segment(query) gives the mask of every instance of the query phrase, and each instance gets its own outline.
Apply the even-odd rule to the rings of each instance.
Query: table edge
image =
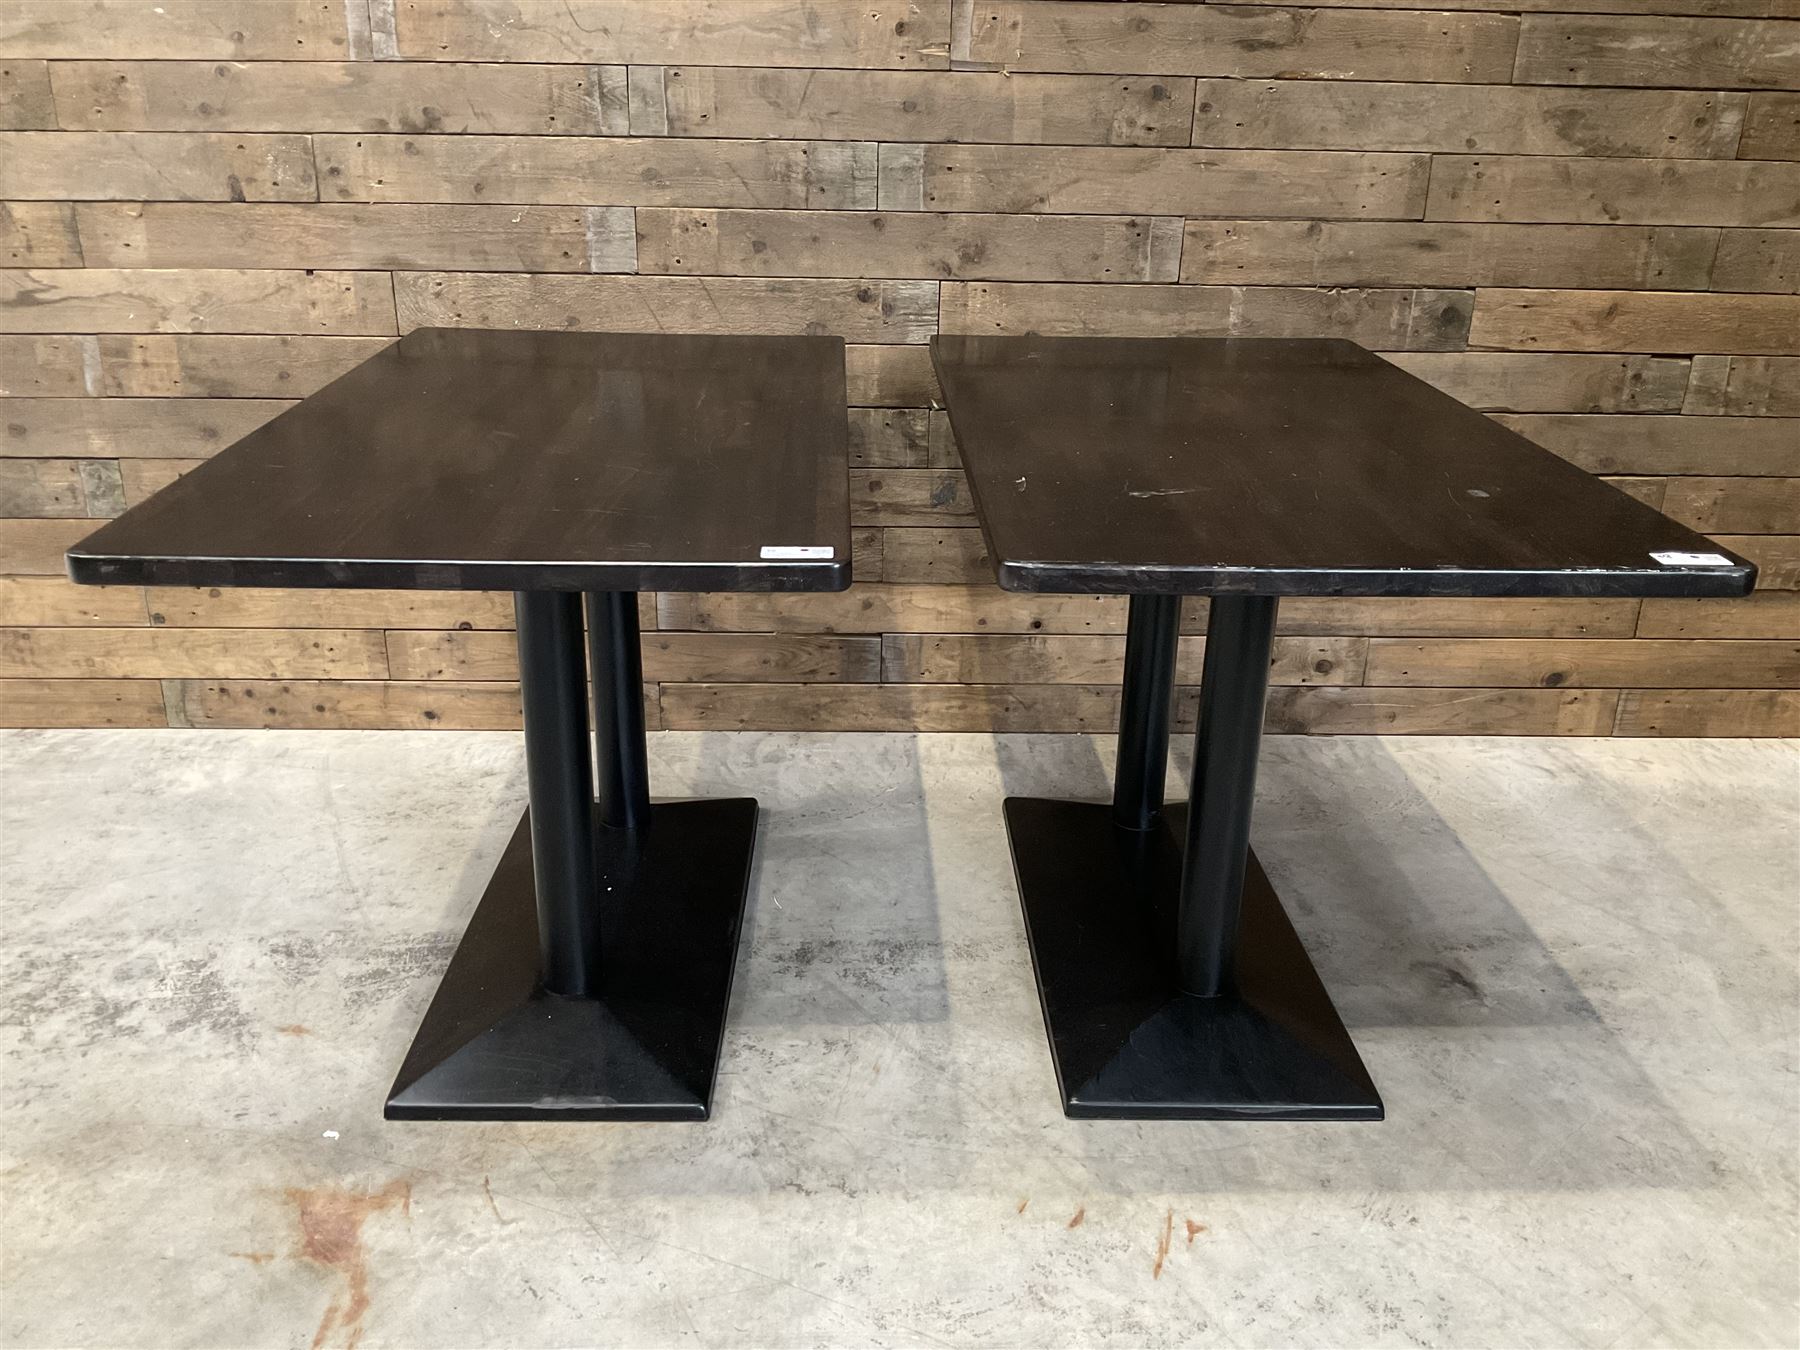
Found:
[[[611,561],[505,562],[157,557],[128,556],[82,552],[79,544],[65,553],[66,574],[74,584],[287,589],[380,589],[438,591],[581,591],[758,592],[763,591],[842,592],[852,585],[852,560],[848,557],[827,560],[729,561],[639,563]]]
[[[1571,569],[1486,571],[1467,569],[1385,569],[1128,566],[1103,570],[1090,563],[1047,561],[995,561],[994,568],[999,587],[1013,593],[1249,595],[1339,597],[1446,598],[1734,598],[1752,594],[1759,569],[1748,561],[1725,567],[1664,567],[1633,569]]]

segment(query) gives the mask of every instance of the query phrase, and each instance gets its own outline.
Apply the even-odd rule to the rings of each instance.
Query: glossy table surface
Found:
[[[1741,596],[1753,585],[1755,566],[1352,343],[1334,339],[1068,339],[944,336],[932,339],[933,359],[990,553],[1004,589],[1035,592],[1445,596]],[[1714,555],[1720,564],[1658,563],[1657,552]]]
[[[841,590],[850,580],[844,348],[835,336],[747,337],[422,329],[414,332],[85,539],[68,554],[73,579],[92,583],[535,590]]]

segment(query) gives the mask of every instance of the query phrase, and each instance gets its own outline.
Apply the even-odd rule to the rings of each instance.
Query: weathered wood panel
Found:
[[[504,328],[517,327],[636,332],[682,331],[700,333],[835,333],[857,342],[921,342],[935,329],[938,287],[932,282],[792,280],[781,279],[410,273],[394,276],[402,329],[431,325]]]
[[[76,208],[67,202],[27,202],[0,203],[0,265],[24,268],[51,268],[78,267],[83,264],[83,255],[76,227]]]
[[[1800,535],[1754,535],[1716,534],[1712,538],[1718,543],[1755,563],[1759,569],[1756,581],[1758,596],[1769,592],[1800,590]],[[1751,633],[1746,636],[1781,636],[1777,634]]]
[[[841,595],[643,596],[652,726],[664,705],[692,725],[1112,729],[1125,606],[1115,598],[1010,595],[996,588],[923,341],[944,331],[1350,337],[1757,562],[1759,594],[1733,602],[1287,599],[1281,609],[1278,682],[1269,710],[1275,730],[1580,734],[1789,730],[1799,708],[1777,687],[1800,629],[1800,87],[1783,90],[1800,0],[1368,0],[1180,5],[1121,0],[902,0],[900,7],[818,0],[15,0],[0,16],[0,356],[0,575],[0,624],[34,632],[167,633],[195,662],[171,677],[127,642],[84,713],[81,677],[21,675],[44,719],[216,725],[517,727],[510,595],[74,587],[61,578],[65,548],[418,324],[846,334],[855,588]],[[212,662],[207,646],[349,633],[388,670],[269,678]],[[1206,602],[1185,605],[1177,725],[1191,729]],[[1410,681],[1363,669],[1369,641]]]
[[[851,531],[851,557],[853,578],[860,580],[880,579],[882,571],[886,531],[872,527],[854,527]]]
[[[134,506],[148,499],[206,461],[202,459],[182,458],[162,458],[158,459],[126,459],[118,461],[122,482],[124,506]]]
[[[1611,728],[1619,695],[1616,691],[1470,688],[1455,689],[1324,687],[1272,689],[1264,726],[1270,734],[1437,734],[1548,735],[1604,736]]]
[[[1721,17],[1790,17],[1797,11],[1793,0],[1508,0],[1507,12],[1556,12],[1687,15]],[[1417,9],[1421,0],[1309,0],[1310,4],[1322,7]],[[1433,10],[1442,11],[1492,9],[1496,0],[1427,0]],[[1293,0],[1239,0],[1246,4],[1291,4]]]
[[[372,270],[395,269],[558,272],[628,272],[636,269],[631,208],[376,204],[255,205],[83,203],[77,209],[81,244],[89,266],[169,268],[215,267]]]
[[[117,499],[107,511],[95,507],[90,514],[116,516],[128,508],[140,504],[206,462],[204,458],[168,457],[168,458],[85,461],[90,467],[110,466],[118,476]]]
[[[1367,83],[1282,79],[1269,81],[1205,80],[1199,83],[1192,143],[1197,146],[1409,151],[1519,155],[1632,156],[1681,158],[1734,157],[1745,125],[1746,94],[1624,89],[1584,90],[1486,85]]]
[[[55,129],[58,125],[56,111],[46,63],[40,60],[24,60],[0,59],[0,131],[19,130]]]
[[[1639,621],[1639,638],[1701,639],[1724,638],[1793,640],[1800,636],[1800,592],[1789,590],[1760,590],[1748,597],[1714,602],[1666,599],[1646,601]],[[1771,687],[1784,687],[1800,682],[1800,661],[1786,667],[1766,683]],[[1718,681],[1719,686],[1748,685],[1750,681],[1731,679]],[[1792,549],[1792,536],[1786,541]]]
[[[0,399],[0,456],[61,457],[205,458],[294,405],[286,400],[244,400],[80,399]]]
[[[104,523],[102,519],[0,519],[0,574],[62,576],[65,570],[64,557],[66,550]]]
[[[1759,355],[1800,353],[1800,299],[1784,296],[1694,294],[1655,292],[1514,290],[1481,290],[1476,296],[1469,346],[1529,350],[1671,353],[1690,352]]]
[[[1800,419],[1616,415],[1527,414],[1498,416],[1496,420],[1585,469],[1596,474],[1701,474],[1764,475],[1800,477]]]
[[[517,686],[505,683],[463,684],[449,682],[279,681],[195,679],[180,682],[180,719],[193,727],[493,730],[518,730],[521,723]]]
[[[0,57],[85,58],[128,57],[161,59],[290,60],[342,59],[351,55],[347,6],[356,0],[216,0],[161,0],[153,5],[140,0],[10,0],[0,14]]]
[[[156,680],[108,680],[84,678],[80,679],[11,679],[0,683],[0,726],[20,728],[159,727],[166,725],[162,685]]]
[[[1670,479],[1662,508],[1669,516],[1703,533],[1800,534],[1800,478],[1700,476]]]
[[[774,596],[754,594],[665,594],[658,597],[659,627],[668,630],[862,633],[1123,633],[1126,607],[1120,597],[1011,594],[991,586],[859,584],[845,593]],[[1638,617],[1638,600],[1293,598],[1283,602],[1277,623],[1280,633],[1321,636],[1406,635],[1417,636],[1631,637]],[[1205,603],[1189,599],[1184,609],[1183,632],[1203,632]]]
[[[715,211],[641,207],[636,211],[637,269],[640,273],[728,276],[999,279],[1014,280],[1172,282],[1181,251],[1180,220],[1165,218],[868,212]]]
[[[180,271],[89,269],[81,270],[0,270],[0,332],[30,333],[281,332],[336,334],[392,334],[395,330],[392,282],[386,274],[354,272],[308,272],[199,269]]]
[[[1148,76],[1006,75],[947,71],[869,72],[690,66],[666,68],[658,127],[633,125],[632,132],[686,136],[927,142],[934,141],[1091,145],[1188,145],[1194,106],[1194,80]]]
[[[919,153],[922,188],[918,206],[943,211],[1177,215],[1222,217],[1291,216],[1310,218],[1419,219],[1426,204],[1430,160],[1422,155],[1292,150],[1186,150],[1084,147],[1044,148],[973,145],[924,145]]]
[[[846,350],[848,400],[850,404],[890,407],[925,407],[942,402],[928,352],[924,347],[850,345]]]
[[[1630,637],[1633,632],[1640,603],[1636,600],[1506,599],[1475,599],[1286,598],[1279,609],[1278,632],[1297,634],[1507,637]]]
[[[825,211],[865,211],[875,204],[875,147],[851,140],[749,140],[587,139],[580,137],[345,137],[316,136],[322,199],[344,202],[493,202],[583,205],[683,205],[687,207],[808,207]]]
[[[1122,675],[1125,640],[1121,637],[1010,635],[975,636],[890,634],[881,640],[881,675],[888,683],[1035,684],[1117,684]],[[1274,684],[1361,684],[1364,671],[1365,638],[1283,637],[1275,641],[1270,679]],[[1206,639],[1189,637],[1180,639],[1176,677],[1180,684],[1198,684]]]
[[[661,138],[350,136],[316,135],[321,199],[351,201],[608,205],[667,205],[701,207],[868,209],[876,204],[876,151],[862,142],[704,141]]]
[[[16,627],[128,626],[149,623],[143,588],[78,586],[62,577],[0,577],[0,624]]]
[[[1437,640],[1421,642],[1386,638],[1369,639],[1366,683],[1376,686],[1426,685],[1468,687],[1475,678],[1494,686],[1576,687],[1607,688],[1631,687],[1768,688],[1800,683],[1800,641],[1722,641],[1588,640],[1570,642]]]
[[[304,136],[149,133],[41,132],[0,132],[0,197],[24,200],[63,199],[261,201],[310,201],[318,197],[311,147]]]
[[[256,588],[150,588],[145,595],[152,623],[175,627],[229,628],[458,629],[511,629],[513,622],[513,600],[511,594],[378,590],[283,590]]]
[[[1800,93],[1756,93],[1750,95],[1747,114],[1737,156],[1745,159],[1800,160]]]
[[[0,459],[0,516],[30,518],[87,517],[109,513],[90,510],[81,470],[83,462],[71,459],[8,459]]]
[[[131,677],[245,678],[330,677],[353,679],[385,679],[388,673],[382,633],[347,630],[217,630],[140,627],[132,628],[0,628],[0,677],[116,678]]]
[[[0,336],[0,396],[71,397],[87,393],[98,394],[97,344],[93,337],[33,336]]]
[[[1049,336],[1189,335],[1194,336],[1327,336],[1347,338],[1368,347],[1387,350],[1431,350],[1461,348],[1467,334],[1472,298],[1469,291],[1421,289],[1341,290],[1205,286],[1137,286],[1127,292],[1105,285],[962,282],[944,282],[939,306],[941,330],[947,333],[1037,333]]]
[[[848,462],[854,468],[888,468],[927,467],[929,462],[929,414],[924,408],[853,408],[848,409]]]
[[[120,461],[113,460],[82,460],[77,464],[89,516],[110,518],[122,513],[126,506]]]
[[[1723,18],[1570,15],[1524,15],[1519,32],[1515,80],[1521,83],[1706,88],[1800,88],[1800,42],[1791,23]]]
[[[1661,510],[1668,480],[1660,477],[1609,477],[1604,480],[1633,498],[1654,509]]]
[[[84,460],[79,462],[78,468],[89,517],[112,517],[122,513],[125,508],[125,502],[120,462],[113,460]]]
[[[1711,278],[1711,289],[1716,291],[1794,293],[1800,292],[1800,229],[1722,230]]]
[[[95,340],[100,388],[84,391],[124,397],[304,398],[388,345],[388,338],[181,334],[142,336],[102,336]],[[25,392],[8,389],[0,381],[0,393]]]
[[[1012,71],[1144,72],[1270,78],[1506,82],[1511,76],[1519,20],[1498,14],[1457,15],[1356,10],[1284,9],[1205,4],[1125,5],[1094,0],[993,0],[973,6],[966,57]]]
[[[1208,284],[1365,286],[1458,286],[1707,289],[1720,232],[1696,228],[1254,220],[1238,221],[1189,220],[1181,255],[1181,281]]]
[[[752,593],[668,593],[658,596],[659,628],[666,630],[794,632],[877,634],[892,632],[980,633],[984,632],[1123,633],[1126,608],[1117,597],[1008,594],[991,586],[896,586],[859,583],[847,592],[777,596]]]
[[[766,730],[803,726],[817,730],[862,731],[1006,731],[1111,732],[1117,727],[1117,688],[1068,685],[947,685],[669,684],[661,692],[663,725],[672,730]]]
[[[1679,412],[1689,397],[1689,363],[1686,359],[1582,354],[1524,354],[1493,352],[1445,352],[1441,353],[1390,353],[1384,358],[1470,406],[1485,410],[1520,412]]]
[[[1050,685],[695,685],[664,685],[662,695],[663,724],[670,729],[717,730],[765,730],[802,726],[823,730],[1021,731],[1110,732],[1117,727],[1117,690],[1110,686]],[[1317,733],[1602,735],[1610,728],[1619,694],[1613,691],[1364,689],[1286,687],[1271,691],[1266,727],[1273,734]],[[1193,695],[1176,700],[1176,730],[1193,730]]]
[[[642,641],[645,678],[650,681],[875,682],[881,678],[881,649],[879,638],[756,634],[650,633]],[[387,634],[388,659],[393,678],[403,680],[512,680],[517,678],[517,650],[512,633],[469,631],[432,632],[410,631]]]
[[[959,471],[929,468],[868,470],[852,468],[848,473],[852,524],[870,526],[936,526],[973,518],[974,510],[965,475]]]
[[[928,451],[930,464],[935,467],[963,468],[946,409],[935,407],[930,412],[930,425]]]
[[[860,0],[596,0],[564,0],[557,4],[533,4],[526,0],[417,0],[396,13],[398,54],[412,60],[584,61],[864,68],[942,68],[948,65],[949,19],[948,6],[931,0],[906,0],[877,7]]]
[[[624,131],[624,70],[597,66],[406,64],[387,62],[296,62],[284,60],[253,63],[152,61],[60,62],[52,67],[56,122],[65,130],[125,131],[334,132],[429,134],[601,134]]]
[[[1707,415],[1800,417],[1800,357],[1703,356],[1694,357],[1692,377],[1682,410],[1688,414]]]
[[[1790,690],[1750,691],[1650,691],[1625,691],[1621,696],[1613,734],[1624,736],[1749,737],[1800,735],[1800,695]]]
[[[1444,155],[1433,158],[1426,220],[1654,225],[1800,227],[1800,164],[1763,161],[1697,161]]]
[[[979,528],[968,527],[948,529],[915,528],[886,531],[879,581],[900,584],[979,584],[993,581],[994,572]]]

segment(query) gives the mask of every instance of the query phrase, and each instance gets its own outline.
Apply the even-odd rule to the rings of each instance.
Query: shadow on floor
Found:
[[[1672,1106],[1549,947],[1381,740],[1270,738],[1260,768],[1253,844],[1387,1102],[1390,1120],[1380,1125],[1252,1125],[1074,1124],[1088,1164],[1128,1192],[1142,1186],[1144,1161],[1160,1158],[1173,1185],[1288,1189],[1310,1183],[1379,1186],[1571,1188],[1705,1185],[1714,1165]],[[1006,795],[1104,800],[1110,792],[1110,743],[1081,737],[998,738],[995,748]],[[1417,1152],[1365,1146],[1357,1131],[1424,1132]],[[1191,737],[1178,737],[1171,756],[1171,779],[1191,772]],[[1674,865],[1643,840],[1642,865],[1666,870]],[[1187,1145],[1203,1141],[1244,1151],[1193,1155]],[[1291,1151],[1298,1137],[1310,1142],[1297,1169]],[[1264,1169],[1275,1156],[1286,1157],[1279,1180]],[[1170,781],[1170,801],[1187,795]]]

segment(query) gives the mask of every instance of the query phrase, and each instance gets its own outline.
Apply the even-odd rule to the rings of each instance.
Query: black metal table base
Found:
[[[573,593],[521,592],[515,597],[530,808],[515,831],[403,1063],[384,1113],[389,1119],[706,1120],[709,1115],[754,849],[758,803],[748,798],[650,802],[636,595],[594,591],[584,600]]]
[[[601,948],[596,997],[562,996],[543,991],[528,814],[521,820],[447,970],[394,1084],[385,1112],[389,1119],[705,1120],[709,1112],[751,866],[757,810],[754,798],[655,803],[645,826],[635,833],[597,829]]]
[[[1248,845],[1257,763],[1276,613],[1274,596],[1215,596],[1210,609],[1189,805],[1164,808],[1163,790],[1181,603],[1178,595],[1144,594],[1131,596],[1114,798],[1108,805],[1017,797],[1005,802],[1005,816],[1040,997],[1065,1113],[1073,1118],[1375,1120],[1384,1117],[1380,1098],[1311,961]]]
[[[1168,806],[1148,831],[1119,828],[1111,804],[1011,797],[1004,809],[1039,993],[1065,1113],[1072,1117],[1143,1119],[1380,1120],[1383,1104],[1300,941],[1253,855],[1246,870],[1233,964],[1223,991],[1207,998],[1183,993],[1173,952],[1187,807]]]

